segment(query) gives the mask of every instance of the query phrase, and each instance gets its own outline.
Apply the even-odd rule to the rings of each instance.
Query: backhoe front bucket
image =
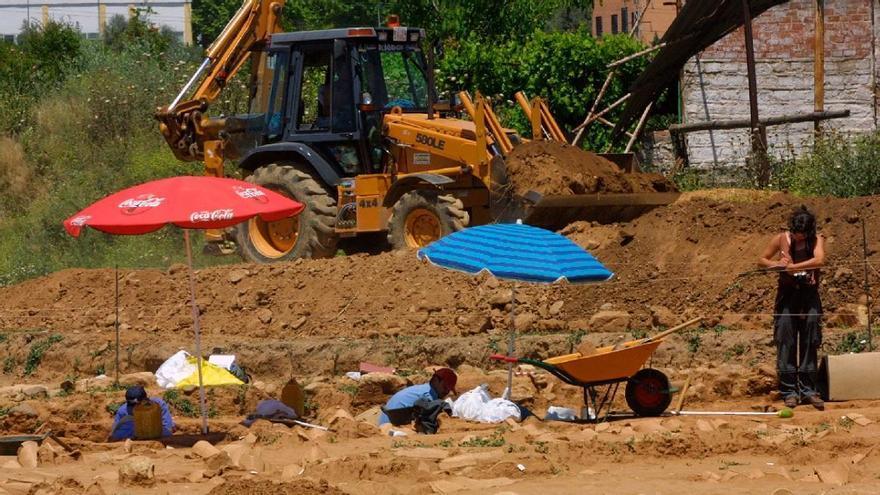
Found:
[[[605,224],[630,221],[659,206],[663,206],[673,203],[681,193],[621,193],[607,194],[542,196],[536,192],[531,192],[523,199],[525,215],[522,222],[532,225],[558,230],[575,221],[593,221]]]
[[[681,194],[677,192],[618,193],[583,194],[579,195],[550,195],[544,196],[534,191],[530,191],[524,196],[517,195],[507,177],[505,164],[501,158],[496,156],[492,161],[491,214],[495,222],[508,223],[520,220],[527,224],[554,230],[558,230],[576,221],[593,221],[605,224],[630,221],[657,207],[668,205],[676,201]]]

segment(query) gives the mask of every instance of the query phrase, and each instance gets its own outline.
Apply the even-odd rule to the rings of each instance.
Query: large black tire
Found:
[[[405,193],[394,205],[389,223],[388,241],[394,249],[411,249],[423,247],[442,237],[467,227],[470,221],[470,217],[463,205],[462,201],[450,195],[442,195],[435,191],[423,190],[418,190]],[[433,234],[423,231],[419,234],[412,231],[412,215],[419,215],[427,219],[428,223],[435,222]]]
[[[313,174],[290,162],[282,162],[258,168],[245,180],[266,187],[305,204],[305,209],[297,216],[291,230],[296,230],[294,240],[286,242],[273,242],[273,237],[267,233],[268,224],[256,218],[238,225],[236,229],[236,241],[243,257],[250,261],[264,263],[302,258],[318,258],[334,256],[338,238],[335,233],[336,200]]]
[[[628,379],[625,392],[627,404],[638,416],[648,417],[659,416],[665,411],[671,402],[672,396],[668,379],[666,375],[658,370],[650,368],[644,368]]]

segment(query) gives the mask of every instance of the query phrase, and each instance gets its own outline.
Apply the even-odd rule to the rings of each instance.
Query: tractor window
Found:
[[[387,110],[398,105],[405,111],[426,111],[428,86],[426,78],[427,65],[421,52],[417,47],[402,45],[383,45],[379,47],[371,47],[361,52],[361,59],[363,86],[369,89],[374,102]]]
[[[302,131],[317,130],[330,130],[331,116],[331,66],[330,49],[325,45],[311,49],[303,50],[303,65],[297,128]]]
[[[261,74],[256,78],[257,84],[251,102],[251,115],[263,115],[267,141],[274,141],[281,137],[284,129],[284,99],[286,92],[289,72],[288,65],[289,54],[285,52],[272,52],[260,57],[259,70]]]
[[[349,132],[356,131],[354,89],[350,57],[350,52],[346,51],[333,58],[332,108],[332,132]]]
[[[381,53],[382,64],[388,96],[388,100],[384,106],[388,107],[399,106],[406,110],[422,109],[426,108],[427,92],[427,84],[423,66],[419,64],[420,57],[416,57],[416,52],[385,52]]]

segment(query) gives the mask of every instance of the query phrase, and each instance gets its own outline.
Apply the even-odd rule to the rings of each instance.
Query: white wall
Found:
[[[107,23],[115,15],[129,16],[129,6],[133,5],[138,8],[150,7],[153,12],[148,16],[148,20],[155,25],[169,27],[173,32],[181,33],[185,32],[185,5],[189,0],[50,0],[0,0],[0,36],[9,35],[17,35],[28,16],[28,2],[31,22],[41,23],[43,19],[43,6],[47,5],[49,18],[75,25],[85,34],[99,32],[99,2],[105,6]]]

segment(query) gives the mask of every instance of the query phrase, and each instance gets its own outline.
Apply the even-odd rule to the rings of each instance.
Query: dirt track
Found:
[[[214,426],[242,436],[248,432],[234,422],[293,374],[309,385],[314,421],[337,423],[337,435],[318,437],[270,427],[258,431],[256,446],[263,463],[255,476],[241,469],[192,483],[185,479],[206,465],[183,449],[168,452],[146,443],[134,449],[155,461],[161,491],[269,493],[286,489],[257,484],[272,481],[296,482],[302,493],[323,493],[334,487],[346,493],[499,493],[570,493],[573,486],[602,493],[769,493],[782,486],[801,493],[877,493],[880,456],[872,450],[880,429],[876,423],[856,424],[840,417],[853,412],[880,421],[880,402],[836,403],[824,414],[799,407],[794,420],[724,418],[725,424],[695,418],[613,421],[608,428],[528,422],[502,430],[450,420],[438,437],[387,438],[367,425],[333,417],[363,412],[387,400],[390,384],[358,384],[340,376],[363,360],[403,368],[413,383],[425,378],[427,365],[451,365],[460,371],[463,391],[485,381],[498,396],[505,377],[485,357],[502,346],[507,319],[508,286],[488,278],[472,278],[417,263],[412,253],[398,252],[265,266],[241,265],[200,270],[198,285],[207,351],[217,346],[236,353],[261,384],[246,391],[218,391],[211,400],[218,414]],[[677,203],[622,225],[571,224],[563,233],[588,248],[617,274],[612,282],[594,286],[526,287],[519,291],[520,351],[535,358],[567,353],[582,338],[598,345],[649,333],[696,315],[707,316],[706,329],[675,336],[662,345],[651,364],[666,371],[677,385],[693,376],[688,408],[760,410],[775,401],[769,325],[774,280],[766,277],[735,278],[751,268],[767,237],[780,229],[799,198],[740,191],[711,191],[686,195]],[[112,374],[113,274],[106,270],[69,270],[0,290],[0,354],[8,371],[0,375],[0,411],[19,404],[23,396],[1,387],[18,383],[45,383],[52,392],[64,378],[86,378],[101,368]],[[118,391],[97,387],[65,396],[23,399],[38,415],[0,417],[0,433],[29,433],[44,424],[85,448],[85,461],[60,458],[37,471],[0,469],[0,490],[12,492],[8,472],[29,479],[22,494],[35,487],[35,477],[49,480],[48,493],[80,493],[96,479],[108,494],[117,491],[116,468],[131,455],[99,443],[110,424],[105,406],[121,399]],[[191,326],[183,267],[172,267],[168,272],[143,270],[122,273],[123,374],[151,369],[178,348],[191,346]],[[830,257],[822,291],[829,325],[824,352],[830,352],[858,321],[861,292],[861,230],[856,214],[862,209],[868,224],[870,258],[876,261],[880,250],[880,205],[875,197],[855,200],[815,199],[803,201],[817,212],[822,233],[828,238]],[[546,375],[517,376],[514,395],[541,416],[548,405],[580,406],[580,392]],[[64,338],[50,347],[31,376],[22,376],[31,350],[54,333]],[[846,486],[838,487],[829,480],[842,469],[836,461],[846,466]],[[197,420],[181,418],[185,431],[196,432]],[[303,475],[284,476],[286,466],[304,467]],[[452,464],[444,458],[479,454]],[[219,486],[240,477],[245,485]]]

